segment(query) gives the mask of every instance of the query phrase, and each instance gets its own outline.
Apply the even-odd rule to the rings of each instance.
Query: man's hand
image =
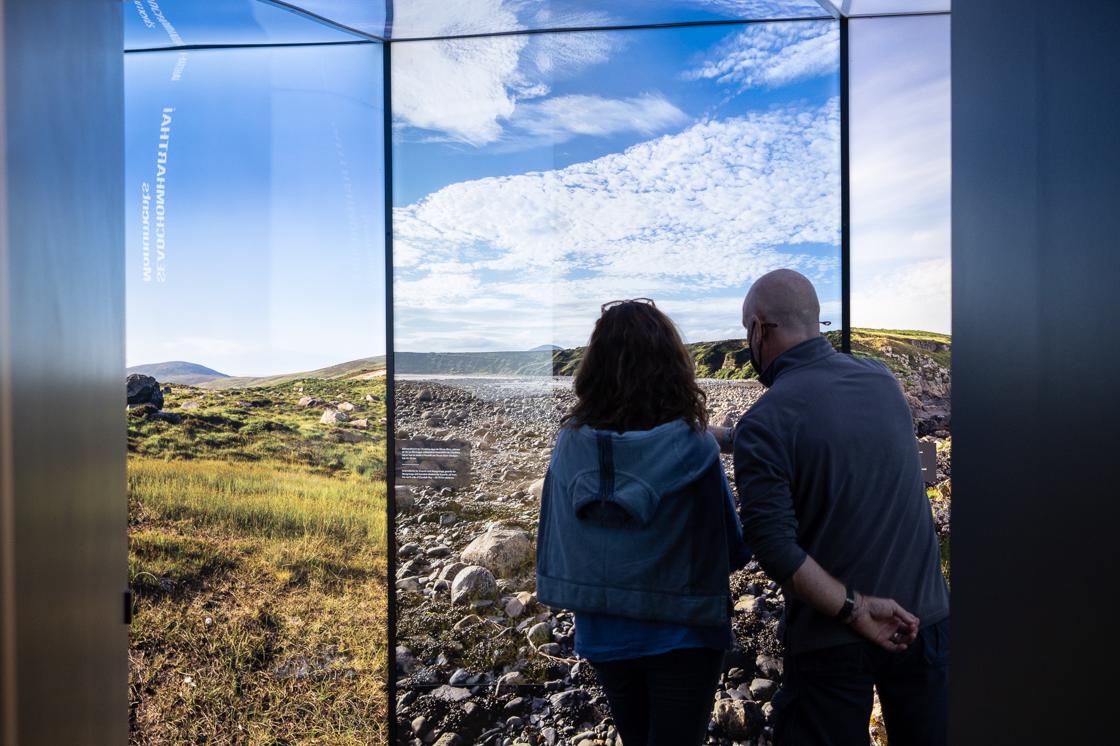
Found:
[[[864,637],[891,652],[901,652],[916,638],[919,627],[919,619],[904,609],[894,600],[858,594],[848,624],[855,631]]]
[[[731,439],[732,429],[728,427],[724,427],[709,425],[707,429],[714,437],[722,453],[731,453],[733,449],[733,443]]]

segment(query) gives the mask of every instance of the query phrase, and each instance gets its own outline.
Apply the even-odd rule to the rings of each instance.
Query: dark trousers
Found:
[[[614,723],[625,746],[698,746],[703,743],[713,707],[715,692],[722,669],[724,652],[704,647],[674,650],[660,655],[592,664],[606,695]]]
[[[774,746],[865,746],[869,743],[868,724],[873,705],[873,685],[878,691],[890,746],[947,746],[949,619],[921,628],[917,638],[906,651],[892,654],[871,643],[853,643],[785,657],[783,685],[773,698]]]

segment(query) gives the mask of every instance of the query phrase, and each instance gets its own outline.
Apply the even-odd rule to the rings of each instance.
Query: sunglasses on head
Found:
[[[650,306],[655,307],[654,300],[644,297],[629,299],[621,300],[615,300],[602,304],[601,309],[601,314],[613,308],[630,303],[639,303]]]

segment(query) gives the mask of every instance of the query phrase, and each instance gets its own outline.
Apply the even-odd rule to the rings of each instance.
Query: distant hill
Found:
[[[138,365],[126,368],[126,375],[134,373],[151,376],[161,383],[174,383],[188,385],[195,385],[216,379],[228,378],[227,374],[222,373],[202,365],[183,361],[170,361],[158,363]]]
[[[394,359],[396,373],[430,375],[573,376],[586,348],[580,347],[563,349],[552,344],[525,351],[461,352],[397,352]],[[948,335],[912,330],[856,329],[852,329],[852,347],[855,354],[881,360],[903,380],[948,378],[951,339]],[[350,361],[315,370],[257,377],[245,376],[233,377],[196,364],[179,361],[130,367],[127,372],[151,375],[161,382],[195,385],[212,389],[244,388],[277,385],[305,378],[334,380],[372,378],[385,375],[384,355]],[[695,361],[698,378],[751,379],[756,377],[743,339],[691,343],[687,346]],[[824,335],[838,348],[840,341],[840,331],[832,331]]]
[[[530,351],[460,352],[398,352],[395,356],[395,370],[399,373],[440,375],[573,375],[585,350],[581,347],[563,349],[553,346],[546,345]],[[853,353],[882,361],[902,378],[931,370],[948,372],[951,338],[947,335],[919,331],[863,329],[852,329]],[[704,378],[737,379],[755,378],[744,339],[692,343],[687,346],[696,363],[697,375]],[[840,331],[832,331],[825,335],[838,349],[840,345]]]
[[[200,384],[203,388],[218,389],[259,387],[277,385],[305,378],[334,380],[372,378],[385,375],[385,355],[380,355],[346,362],[310,371],[255,377],[244,376],[240,377],[229,377],[207,381]]]

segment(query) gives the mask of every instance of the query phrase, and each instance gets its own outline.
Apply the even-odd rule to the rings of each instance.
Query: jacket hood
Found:
[[[553,455],[553,464],[563,464],[567,473],[561,482],[569,485],[569,495],[557,495],[559,499],[569,499],[578,517],[618,515],[621,510],[623,519],[645,524],[651,520],[662,498],[696,481],[719,457],[719,449],[713,436],[706,432],[697,432],[681,419],[648,430],[619,433],[583,427],[562,430]]]

